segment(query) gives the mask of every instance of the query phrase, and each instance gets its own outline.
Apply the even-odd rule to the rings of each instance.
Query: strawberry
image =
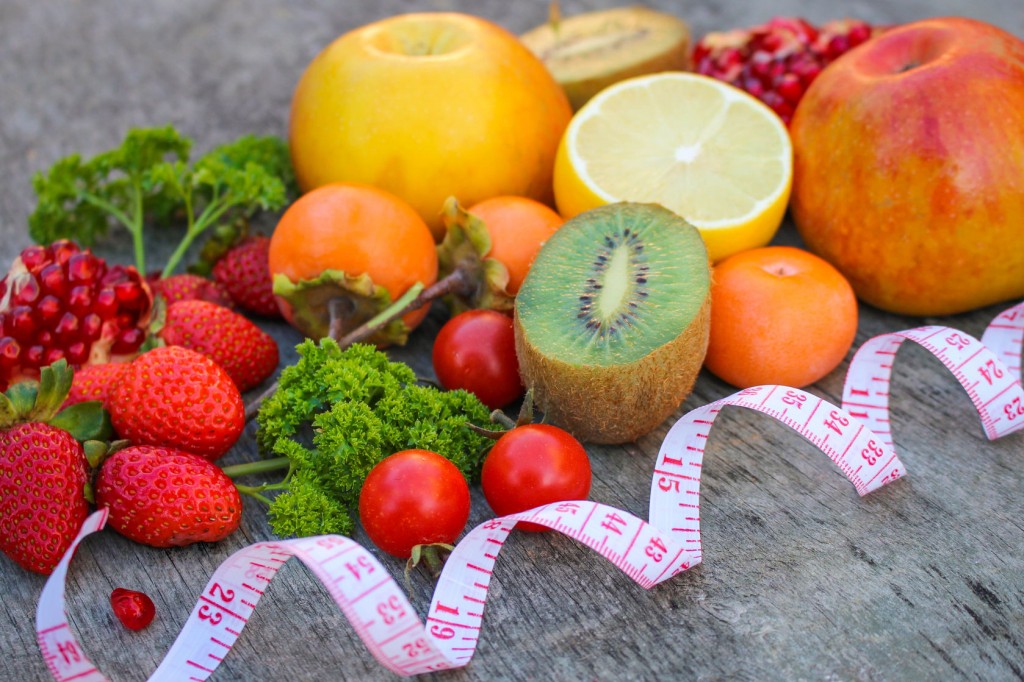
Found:
[[[176,302],[186,300],[202,300],[226,307],[233,307],[233,302],[229,293],[222,285],[216,282],[194,274],[177,274],[160,280],[158,272],[146,277],[154,293],[162,296],[168,306]]]
[[[127,367],[127,363],[118,363],[113,362],[93,365],[87,365],[75,372],[71,388],[67,398],[64,403],[65,407],[85,401],[98,401],[105,404],[110,393],[116,385],[123,370]]]
[[[235,383],[240,391],[245,391],[258,385],[273,373],[278,364],[279,356],[278,346],[272,337],[242,315],[217,305],[204,301],[181,301],[171,305],[167,310],[164,325],[158,335],[168,345],[185,347],[210,357],[225,370]]]
[[[232,248],[215,263],[212,272],[214,279],[228,291],[235,304],[249,312],[269,317],[282,317],[273,293],[272,281],[268,261],[270,238],[261,235],[248,238]]]
[[[220,457],[237,441],[244,427],[244,407],[239,390],[224,369],[203,354],[179,346],[166,346],[147,351],[131,362],[121,375],[120,380],[107,401],[113,427],[120,436],[137,444],[159,445],[182,449],[210,460]]]
[[[114,589],[110,596],[111,607],[117,617],[126,628],[133,631],[138,631],[143,629],[151,623],[155,616],[155,606],[151,598],[144,593],[119,587]]]
[[[97,403],[83,403],[58,413],[58,409],[66,396],[72,381],[72,371],[63,359],[51,366],[41,369],[40,382],[28,381],[19,383],[0,396],[0,550],[25,569],[46,575],[50,574],[70,545],[88,514],[85,489],[88,477],[88,467],[84,449],[79,440],[108,436],[104,414]]]
[[[109,508],[108,524],[119,533],[137,542],[155,547],[183,546],[197,542],[215,542],[231,534],[240,524],[242,506],[238,490],[220,468],[199,456],[172,448],[137,444],[115,452],[104,461],[97,476],[95,491],[97,506]]]

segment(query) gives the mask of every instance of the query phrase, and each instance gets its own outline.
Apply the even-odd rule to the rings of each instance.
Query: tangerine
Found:
[[[741,388],[765,384],[779,384],[797,388],[812,384],[828,374],[840,364],[853,344],[858,324],[857,302],[851,285],[831,264],[807,251],[794,247],[774,246],[748,250],[729,257],[714,266],[712,294],[710,341],[705,361],[706,368],[724,381]]]

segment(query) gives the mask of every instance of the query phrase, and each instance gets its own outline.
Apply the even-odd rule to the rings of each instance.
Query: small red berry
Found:
[[[155,616],[155,606],[151,598],[142,592],[120,588],[116,588],[111,593],[110,600],[113,611],[122,624],[131,631],[138,631],[144,629],[152,622]]]

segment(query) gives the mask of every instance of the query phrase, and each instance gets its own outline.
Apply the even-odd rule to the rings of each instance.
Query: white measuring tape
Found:
[[[449,556],[439,580],[424,625],[401,589],[373,554],[347,537],[329,536],[257,543],[237,551],[214,572],[182,630],[151,680],[205,680],[217,668],[240,634],[268,584],[288,558],[297,557],[318,577],[378,661],[391,671],[404,676],[464,666],[474,656],[493,568],[501,547],[518,520],[550,527],[592,548],[646,589],[700,563],[699,482],[706,440],[717,415],[727,405],[743,407],[769,415],[794,429],[824,452],[863,495],[903,476],[904,470],[893,449],[888,419],[888,391],[893,359],[901,343],[910,339],[932,352],[952,371],[971,397],[990,440],[1024,428],[1024,400],[1020,372],[1024,325],[1024,302],[996,317],[980,341],[954,328],[931,326],[874,337],[862,346],[851,361],[841,408],[804,391],[778,385],[749,388],[689,412],[675,423],[662,444],[653,475],[648,523],[622,510],[592,501],[566,501],[483,522],[468,533]],[[107,679],[88,659],[66,620],[65,577],[74,551],[84,537],[103,528],[108,513],[102,509],[91,515],[44,587],[37,609],[36,627],[40,649],[54,678],[61,682],[99,682]]]

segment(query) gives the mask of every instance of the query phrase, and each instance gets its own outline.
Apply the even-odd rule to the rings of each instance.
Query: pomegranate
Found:
[[[879,30],[863,21],[851,19],[836,20],[817,27],[799,17],[777,17],[762,25],[720,33],[708,33],[694,48],[693,59],[696,71],[739,87],[759,99],[775,111],[788,126],[799,100],[810,84],[825,67],[846,52],[868,40]]]
[[[0,386],[5,388],[21,378],[37,378],[40,368],[63,358],[76,368],[134,354],[146,339],[153,299],[150,289],[134,267],[117,265],[109,268],[104,260],[66,240],[60,240],[48,246],[32,245],[23,250],[0,283]]]

